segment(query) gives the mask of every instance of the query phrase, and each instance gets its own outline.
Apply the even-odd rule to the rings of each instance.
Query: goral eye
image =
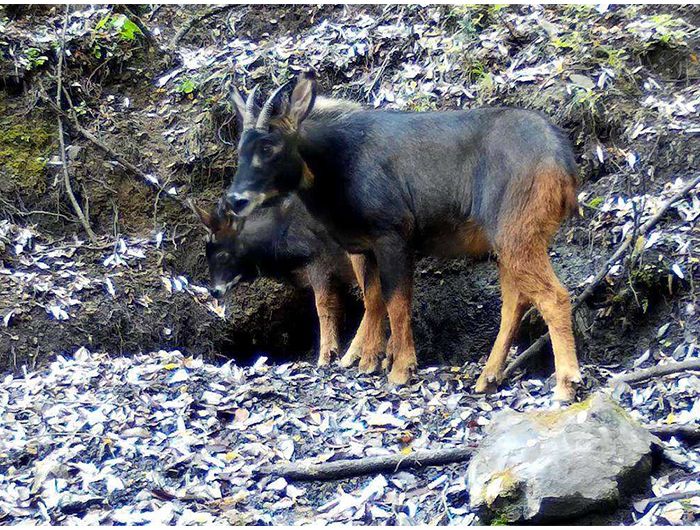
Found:
[[[272,145],[266,143],[261,145],[260,150],[261,154],[266,157],[270,156],[273,152],[273,148]]]
[[[222,251],[217,254],[217,258],[222,261],[225,261],[229,259],[230,255],[231,254],[227,251]]]

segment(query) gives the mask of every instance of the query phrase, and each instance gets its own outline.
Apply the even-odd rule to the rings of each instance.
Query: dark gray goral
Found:
[[[498,257],[504,303],[500,333],[476,389],[483,391],[501,381],[504,362],[524,309],[533,303],[543,315],[551,332],[557,372],[556,397],[570,399],[580,378],[571,328],[569,295],[553,273],[546,247],[564,217],[575,208],[576,168],[571,148],[564,134],[539,113],[509,108],[488,108],[466,111],[417,113],[365,110],[347,102],[316,99],[316,84],[312,75],[303,75],[292,85],[279,88],[259,111],[252,95],[245,104],[237,92],[234,101],[245,126],[239,146],[239,166],[226,198],[235,213],[243,216],[271,198],[296,191],[311,213],[319,219],[345,250],[363,256],[364,283],[379,282],[390,321],[391,337],[386,350],[391,382],[405,383],[416,364],[410,321],[413,261],[415,252],[449,256],[494,252]]]

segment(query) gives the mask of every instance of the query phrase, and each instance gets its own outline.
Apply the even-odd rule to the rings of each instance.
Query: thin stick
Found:
[[[152,181],[146,173],[124,158],[106,144],[100,140],[93,134],[81,126],[75,114],[72,104],[69,99],[71,114],[68,115],[60,109],[55,109],[60,113],[67,116],[71,119],[71,124],[75,129],[79,133],[86,139],[102,150],[124,167],[142,179],[146,183]],[[184,208],[189,209],[183,200],[176,196],[170,194],[166,192],[165,196],[179,204]],[[165,191],[162,185],[157,187],[158,191]]]
[[[541,350],[550,339],[549,332],[546,332],[545,334],[539,337],[536,341],[513,360],[504,371],[504,378],[510,377],[515,370]]]
[[[667,439],[673,437],[677,437],[692,443],[700,441],[700,425],[686,424],[670,424],[672,425],[654,426],[647,426],[649,431],[656,436],[663,439]]]
[[[647,499],[639,502],[645,502],[644,511],[649,506],[664,503],[695,497],[697,496],[700,497],[700,489],[695,489],[687,491],[671,493],[664,495]]]
[[[318,464],[300,462],[287,464],[264,466],[258,470],[258,474],[278,476],[294,480],[331,480],[387,472],[393,473],[403,469],[448,464],[467,461],[470,457],[475,448],[467,446],[461,446],[452,448],[417,451],[408,455],[401,454],[385,456],[343,460]]]
[[[65,148],[63,122],[60,113],[57,117],[59,142],[65,189],[74,210],[91,242],[96,243],[98,238],[93,231],[76,198],[73,192],[69,174]],[[61,45],[59,53],[56,78],[57,76],[56,106],[61,109],[62,81],[62,73],[63,59],[65,51],[66,30],[68,23],[69,9],[69,5],[66,5],[61,40]]]
[[[69,114],[56,106],[54,102],[42,95],[39,97],[44,101],[59,115],[69,119],[73,128],[86,139],[112,157],[116,162],[141,178],[144,184],[153,181],[148,178],[147,174],[122,157],[115,151],[100,140],[96,136],[85,129],[81,126],[76,116],[68,94],[64,87],[64,93],[69,101],[72,114]],[[172,195],[166,192],[165,197],[177,203],[184,209],[189,209],[184,200],[180,199],[178,196]],[[163,186],[157,186],[158,191],[165,191]]]
[[[124,14],[128,13],[128,17],[139,29],[145,38],[146,42],[147,48],[153,47],[158,48],[155,37],[145,24],[136,11],[133,10],[131,6],[127,5],[115,6],[115,10]]]
[[[700,359],[693,359],[685,361],[669,363],[617,376],[612,379],[611,386],[620,383],[633,383],[647,380],[648,379],[676,373],[684,371],[696,370],[700,370]]]
[[[627,237],[618,248],[615,252],[606,262],[585,290],[577,297],[572,305],[572,312],[577,310],[594,292],[597,287],[607,275],[610,269],[625,253],[632,244],[635,238],[631,237]],[[681,200],[695,188],[700,184],[700,174],[693,179],[689,181],[686,185],[662,205],[656,214],[640,227],[637,233],[637,237],[646,235],[661,219],[670,207],[675,203]],[[512,361],[503,373],[505,377],[511,376],[512,372],[539,352],[549,339],[548,333],[541,337]]]

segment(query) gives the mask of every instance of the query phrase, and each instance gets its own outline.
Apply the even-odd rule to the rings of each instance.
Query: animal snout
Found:
[[[219,285],[214,285],[210,290],[211,293],[213,297],[217,299],[221,299],[226,293],[227,289],[227,285],[217,284]]]
[[[227,202],[229,206],[234,214],[240,216],[244,214],[248,209],[251,204],[250,198],[238,193],[232,193],[227,196]]]

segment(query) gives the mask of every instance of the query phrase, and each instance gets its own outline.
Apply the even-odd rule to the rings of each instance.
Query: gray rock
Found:
[[[651,452],[655,437],[637,423],[613,400],[598,392],[585,401],[560,410],[519,413],[508,409],[493,417],[483,442],[470,462],[468,473],[471,506],[478,510],[486,521],[496,520],[500,522],[533,521],[537,522],[574,517],[594,511],[616,508],[623,493],[647,484],[651,466]]]

